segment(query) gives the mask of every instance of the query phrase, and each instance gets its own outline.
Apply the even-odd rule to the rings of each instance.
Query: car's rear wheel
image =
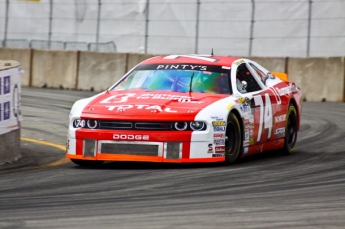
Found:
[[[235,162],[238,158],[240,154],[241,150],[242,136],[241,129],[239,121],[237,117],[234,113],[230,113],[228,119],[226,129],[225,151],[225,161],[227,164],[231,164]]]
[[[298,127],[298,116],[297,111],[294,105],[290,103],[287,115],[286,124],[285,136],[284,140],[284,146],[281,150],[282,153],[288,155],[292,153],[294,151],[297,139]]]
[[[104,161],[87,160],[74,159],[71,159],[72,162],[80,166],[87,167],[98,167],[102,165]]]

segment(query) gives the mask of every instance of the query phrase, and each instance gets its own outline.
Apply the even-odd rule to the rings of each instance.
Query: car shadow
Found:
[[[174,163],[140,162],[124,162],[112,161],[106,162],[100,166],[96,167],[76,166],[73,168],[78,169],[87,169],[110,170],[153,170],[157,169],[157,170],[180,169],[188,169],[211,168],[230,167],[236,168],[242,166],[249,166],[253,164],[264,163],[262,162],[278,160],[279,161],[284,160],[288,157],[294,157],[301,153],[296,151],[293,155],[284,155],[276,151],[268,151],[239,159],[236,163],[229,165],[224,162],[197,163]]]

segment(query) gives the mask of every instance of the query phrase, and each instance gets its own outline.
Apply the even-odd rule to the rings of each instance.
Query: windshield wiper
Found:
[[[190,85],[190,89],[189,91],[191,94],[192,90],[192,85],[194,74],[194,73],[193,71],[191,78]]]

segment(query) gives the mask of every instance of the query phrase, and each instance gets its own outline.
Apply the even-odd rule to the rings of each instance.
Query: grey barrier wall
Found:
[[[78,60],[77,51],[62,51],[54,50],[56,51],[42,50],[33,50],[32,58],[31,75],[30,86],[37,87],[67,88],[74,89],[76,88],[76,83]]]
[[[30,75],[32,63],[31,64],[32,58],[32,49],[27,49],[7,48],[2,48],[4,49],[0,49],[0,60],[14,60],[18,61],[24,70],[24,71],[21,76],[21,85],[24,86],[29,86],[30,82]]]
[[[287,71],[289,75],[291,80],[301,87],[304,94],[304,98],[308,101],[320,101],[345,102],[345,80],[344,57],[333,57],[331,58],[289,58],[288,63],[288,67]]]
[[[5,59],[16,58],[22,61],[25,72],[23,79],[22,86],[58,88],[101,91],[107,89],[125,74],[129,70],[142,61],[153,56],[155,56],[151,54],[119,53],[106,53],[83,51],[68,51],[4,48],[0,48],[0,59]],[[288,58],[260,57],[249,57],[271,71],[288,73],[289,80],[297,83],[304,93],[304,98],[308,101],[320,101],[341,102],[345,102],[345,66],[343,57],[321,58]]]
[[[21,77],[21,68],[18,62],[14,61],[0,61],[0,164],[8,163],[18,159],[21,157],[20,150],[20,129],[21,115],[20,111]]]

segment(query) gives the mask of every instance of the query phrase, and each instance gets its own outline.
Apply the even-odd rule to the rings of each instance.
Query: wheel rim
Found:
[[[226,140],[225,144],[226,152],[227,155],[231,156],[233,155],[236,144],[236,130],[234,124],[231,122],[230,121],[227,125],[226,130]]]
[[[297,131],[297,120],[294,112],[289,115],[287,129],[287,142],[290,148],[293,148],[295,144]]]

